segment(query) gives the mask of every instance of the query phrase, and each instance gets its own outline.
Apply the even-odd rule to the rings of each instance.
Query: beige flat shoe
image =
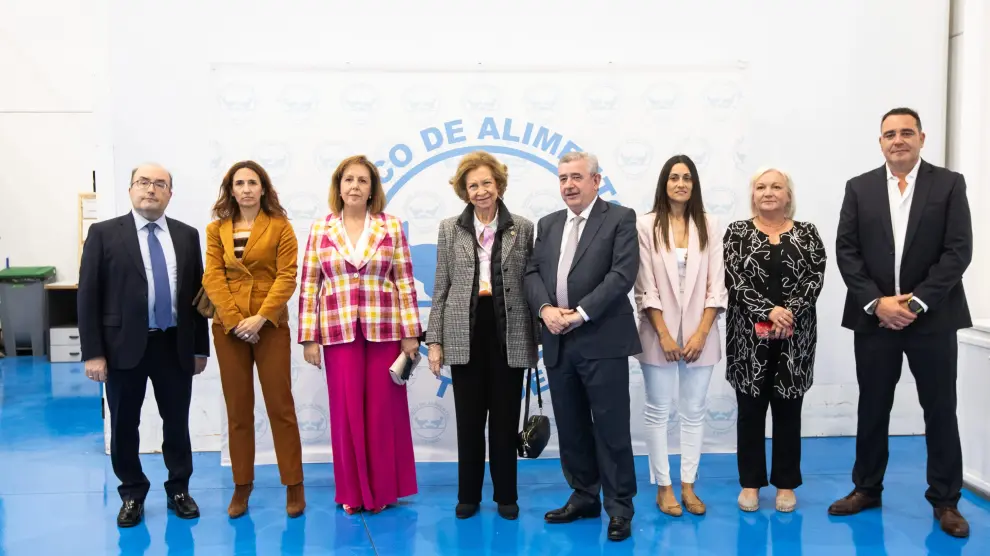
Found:
[[[656,502],[661,512],[674,517],[681,517],[683,513],[683,509],[677,502],[673,495],[672,487],[668,486],[667,487],[659,486],[656,497]],[[669,490],[671,502],[664,504],[664,492]]]
[[[748,495],[744,489],[738,497],[738,505],[741,510],[747,512],[754,512],[759,510],[759,500],[758,493],[756,496]]]
[[[682,494],[681,501],[687,511],[692,514],[700,516],[706,514],[706,507],[702,500],[697,495],[694,490],[693,485],[684,483],[682,486]]]
[[[778,491],[776,498],[776,509],[777,511],[786,513],[793,512],[796,506],[797,501],[793,490],[782,490],[784,489]]]

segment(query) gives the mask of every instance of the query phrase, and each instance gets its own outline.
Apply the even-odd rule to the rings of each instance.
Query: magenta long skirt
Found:
[[[328,385],[336,503],[370,510],[396,503],[398,499],[418,493],[406,387],[396,385],[390,378],[389,368],[400,352],[400,342],[368,342],[358,327],[354,342],[323,347]]]

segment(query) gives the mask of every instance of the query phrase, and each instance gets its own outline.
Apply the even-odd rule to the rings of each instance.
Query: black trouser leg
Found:
[[[485,386],[484,365],[452,365],[451,372],[455,406],[456,431],[458,458],[458,502],[468,504],[480,504],[485,467],[485,436],[484,431],[487,418],[487,409],[485,401]]]
[[[767,410],[770,404],[771,388],[765,387],[760,390],[760,396],[755,397],[736,391],[738,413],[737,424],[737,464],[741,488],[749,488],[758,489],[768,485],[767,476],[765,432]]]
[[[139,434],[140,415],[145,397],[148,378],[147,362],[143,360],[136,368],[123,370],[108,369],[105,387],[111,422],[111,435],[110,446],[112,467],[116,476],[121,483],[118,487],[118,492],[122,500],[132,500],[143,502],[151,485],[142,470],[139,454],[140,439]]]
[[[920,403],[923,409],[926,428],[927,456],[927,479],[929,486],[925,496],[934,507],[955,507],[959,499],[963,481],[963,471],[961,447],[956,411],[957,343],[955,331],[947,333],[906,336],[904,347],[911,371],[915,378]]]
[[[489,415],[488,419],[489,453],[489,466],[494,489],[493,500],[499,504],[512,504],[517,502],[517,441],[522,399],[521,390],[525,369],[509,368],[504,353],[496,358],[492,358],[492,372],[488,373]]]
[[[566,481],[573,492],[568,502],[579,507],[600,507],[601,482],[597,458],[596,438],[593,427],[591,409],[585,387],[575,362],[580,357],[569,357],[569,351],[576,351],[576,346],[568,346],[573,339],[565,335],[560,339],[560,349],[556,366],[546,367],[557,431],[561,466]]]
[[[880,329],[874,333],[854,333],[854,349],[859,390],[857,433],[856,442],[856,459],[853,471],[853,481],[857,490],[869,496],[879,497],[883,489],[883,479],[889,458],[888,443],[890,412],[892,408],[896,386],[900,377],[903,355],[899,332]]]
[[[163,424],[163,440],[162,449],[164,462],[169,471],[169,476],[164,486],[167,496],[188,492],[188,482],[193,470],[191,443],[189,429],[189,411],[191,399],[192,375],[183,370],[179,363],[175,330],[149,336],[147,355],[152,358],[148,370],[154,389],[155,397]]]
[[[770,477],[770,482],[775,488],[793,490],[803,484],[801,472],[801,414],[804,396],[793,399],[786,399],[773,396],[770,401],[770,406],[772,414],[772,465]]]

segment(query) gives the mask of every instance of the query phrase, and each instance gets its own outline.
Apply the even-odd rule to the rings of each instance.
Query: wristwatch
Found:
[[[913,297],[908,303],[908,309],[916,314],[922,313],[924,309],[922,305],[916,300]]]

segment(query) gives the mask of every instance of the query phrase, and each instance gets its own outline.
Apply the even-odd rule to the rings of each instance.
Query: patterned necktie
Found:
[[[164,250],[155,232],[158,228],[157,223],[150,223],[145,227],[148,231],[148,247],[151,261],[155,300],[154,307],[154,314],[155,322],[150,324],[150,328],[165,330],[172,326],[171,292],[170,282]]]
[[[583,220],[582,216],[578,215],[573,218],[573,224],[564,246],[563,257],[560,262],[558,267],[556,293],[557,299],[557,307],[570,309],[568,297],[567,281],[570,268],[574,258],[579,237],[579,229],[580,225]]]

